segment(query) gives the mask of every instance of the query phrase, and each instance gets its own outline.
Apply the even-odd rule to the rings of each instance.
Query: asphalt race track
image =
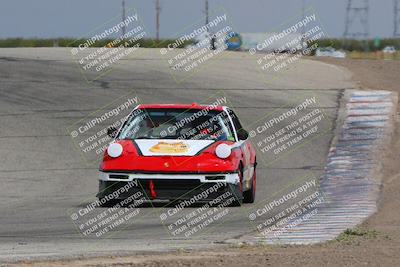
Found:
[[[179,248],[193,248],[217,246],[225,241],[252,234],[256,231],[248,218],[249,214],[260,201],[268,198],[306,176],[319,177],[323,171],[330,144],[334,134],[340,99],[345,90],[354,87],[349,73],[335,66],[306,59],[301,59],[275,75],[267,75],[258,71],[255,59],[246,53],[224,52],[222,56],[207,62],[189,78],[184,72],[174,71],[175,79],[164,57],[155,49],[142,49],[117,63],[109,73],[92,82],[87,82],[73,60],[68,49],[56,48],[44,49],[0,49],[0,56],[0,226],[0,260],[13,260],[32,257],[62,257],[148,251],[163,251]],[[326,131],[308,143],[299,147],[273,163],[259,164],[257,170],[257,198],[255,204],[245,204],[239,208],[232,208],[224,220],[189,238],[172,236],[160,222],[160,215],[165,209],[161,206],[141,208],[140,218],[101,238],[83,237],[76,229],[67,211],[78,209],[98,192],[98,163],[86,164],[73,145],[68,127],[116,99],[132,92],[136,94],[142,103],[202,103],[215,95],[225,96],[244,124],[251,128],[257,120],[272,112],[289,110],[312,95],[317,99],[316,107],[325,112]],[[183,212],[191,212],[192,207]]]

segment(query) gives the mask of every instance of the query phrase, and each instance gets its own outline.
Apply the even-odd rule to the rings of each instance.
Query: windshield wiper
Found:
[[[149,137],[142,136],[133,138],[131,139],[163,139],[159,137]]]

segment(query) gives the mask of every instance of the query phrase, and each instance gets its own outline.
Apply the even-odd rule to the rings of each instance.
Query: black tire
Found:
[[[234,195],[235,199],[230,206],[235,207],[240,207],[243,203],[243,198],[242,196]]]
[[[230,206],[233,207],[240,207],[243,203],[243,198],[242,198],[239,196],[235,196],[235,199]]]
[[[117,200],[101,201],[105,198],[98,198],[101,204],[100,203],[100,207],[109,208],[111,208],[118,204],[118,203],[123,200]]]
[[[234,207],[240,207],[242,205],[243,201],[243,195],[242,186],[240,185],[238,185],[238,190],[232,190],[237,192],[239,193],[234,193],[235,200],[232,202],[231,206]],[[243,172],[243,170],[241,166],[238,172],[240,179],[240,183],[242,182]]]
[[[255,199],[256,189],[256,167],[254,167],[254,171],[252,179],[252,181],[250,189],[244,192],[243,193],[243,203],[254,203]]]

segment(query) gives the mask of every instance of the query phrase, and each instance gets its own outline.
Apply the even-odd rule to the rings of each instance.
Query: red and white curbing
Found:
[[[397,99],[397,93],[381,90],[369,91],[348,90],[345,94],[346,101],[343,124],[330,149],[324,174],[320,182],[320,192],[324,197],[325,201],[315,208],[314,214],[293,227],[287,227],[294,224],[292,220],[280,226],[278,230],[272,231],[263,236],[256,236],[257,240],[271,244],[311,244],[332,240],[345,230],[356,226],[376,211],[376,205],[379,193],[380,182],[379,171],[382,151],[388,143],[392,134],[396,117]]]

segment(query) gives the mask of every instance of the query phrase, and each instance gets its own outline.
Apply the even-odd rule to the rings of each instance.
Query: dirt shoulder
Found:
[[[266,246],[231,248],[225,251],[181,252],[160,255],[102,258],[67,261],[69,262],[26,263],[21,266],[207,266],[273,266],[277,265],[310,266],[359,266],[363,265],[380,266],[400,266],[400,214],[397,209],[400,205],[400,132],[398,126],[390,148],[383,160],[383,179],[382,194],[377,213],[372,216],[355,231],[342,235],[339,239],[324,244],[308,246]],[[334,64],[348,68],[353,74],[353,78],[358,84],[360,88],[369,89],[382,89],[400,92],[400,61],[368,60],[322,59],[324,62]]]
[[[342,59],[328,58],[319,59],[317,60],[327,63],[345,67],[350,70],[353,74],[353,80],[357,83],[359,87],[364,89],[387,90],[395,91],[400,93],[400,60],[360,60]]]

